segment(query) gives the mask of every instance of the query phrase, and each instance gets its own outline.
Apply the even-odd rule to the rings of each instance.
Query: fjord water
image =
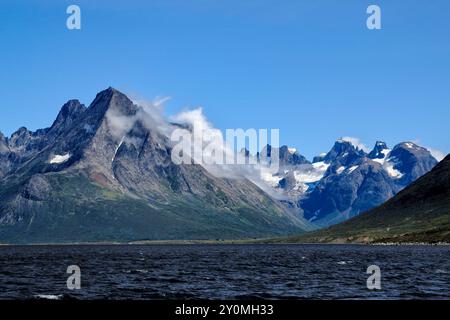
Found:
[[[74,246],[0,246],[0,299],[24,299],[43,298],[66,299],[187,299],[203,298],[212,299],[247,299],[251,298],[282,299],[450,299],[450,246],[372,246],[350,245],[109,245]],[[81,269],[81,290],[69,291],[65,283],[69,276],[66,272],[68,265],[78,265]],[[381,290],[367,290],[366,281],[369,275],[365,273],[369,265],[378,265],[381,269]]]

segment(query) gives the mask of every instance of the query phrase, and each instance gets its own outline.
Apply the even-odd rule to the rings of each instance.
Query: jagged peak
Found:
[[[12,137],[22,135],[26,133],[32,133],[25,127],[23,126],[21,127],[14,132],[11,136]]]
[[[109,110],[113,111],[125,116],[131,115],[135,114],[138,108],[125,94],[116,89],[110,87],[98,93],[88,109],[90,113],[95,115],[98,117],[103,118]]]
[[[368,158],[373,159],[384,159],[386,156],[389,149],[384,141],[377,141],[375,144],[374,148],[372,150],[368,155]]]
[[[83,113],[86,109],[87,108],[76,99],[72,99],[65,103],[62,107],[56,119],[52,125],[52,129],[53,128],[64,123],[68,121],[70,122],[75,119]]]
[[[337,140],[332,148],[323,159],[326,163],[330,163],[336,160],[336,159],[340,159],[340,162],[347,163],[352,163],[355,159],[366,156],[366,152],[360,146],[359,148],[355,141],[350,141],[344,138],[341,138]]]
[[[108,87],[108,88],[97,93],[96,98],[95,97],[93,104],[97,99],[108,98],[106,99],[110,99],[115,96],[116,96],[128,99],[129,101],[129,99],[125,94],[118,90],[112,87]]]
[[[82,105],[78,99],[70,99],[72,100],[68,100],[62,107],[60,112],[70,112],[74,110],[83,109],[85,109],[85,107],[83,104]]]
[[[387,146],[385,142],[383,141],[378,141],[375,143],[375,147],[380,148],[387,148]]]
[[[335,153],[340,154],[350,151],[360,151],[364,152],[364,150],[356,145],[356,144],[350,141],[341,138],[337,140],[336,141],[330,152],[334,151]]]
[[[364,152],[368,152],[367,147],[358,140],[360,139],[349,137],[342,137],[338,139],[337,138],[335,145],[337,144],[341,144],[350,145],[356,149]]]

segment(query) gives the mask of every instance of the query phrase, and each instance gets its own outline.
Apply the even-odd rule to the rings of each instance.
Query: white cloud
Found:
[[[193,140],[191,145],[194,152],[191,156],[195,163],[199,163],[209,172],[215,176],[225,178],[239,179],[246,178],[276,199],[285,199],[286,197],[279,191],[269,186],[262,178],[265,174],[273,174],[273,172],[267,168],[258,164],[237,164],[240,163],[247,163],[244,159],[244,155],[236,150],[232,150],[225,141],[224,134],[210,123],[204,114],[202,108],[198,108],[181,112],[168,118],[163,115],[163,104],[170,98],[165,98],[152,101],[140,99],[133,100],[133,103],[140,107],[135,116],[126,116],[112,112],[108,112],[107,117],[111,131],[116,138],[119,144],[138,121],[150,130],[156,130],[170,139],[172,133],[175,129],[180,130],[174,123],[182,125],[187,129],[181,129],[193,133]],[[233,164],[218,164],[214,161],[215,154],[211,154],[203,152],[205,146],[214,151],[224,155],[227,158],[237,158]]]
[[[164,108],[164,103],[170,99],[170,97],[158,98],[152,101],[142,100],[144,99],[137,100],[133,100],[133,103],[139,107],[139,108],[134,116],[124,115],[113,109],[109,109],[106,115],[109,127],[116,140],[121,141],[134,126],[138,122],[145,126],[148,130],[157,130],[164,135],[168,137],[173,129],[172,127],[163,114]]]

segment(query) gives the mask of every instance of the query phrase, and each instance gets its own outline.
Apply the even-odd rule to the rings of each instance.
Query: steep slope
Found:
[[[400,192],[394,197],[382,205],[343,223],[302,236],[281,240],[285,242],[446,242],[450,242],[450,155],[449,155],[437,165],[428,173]]]
[[[9,139],[0,139],[1,150],[5,156],[0,159],[0,166],[3,177],[0,181],[0,241],[13,243],[50,242],[124,241],[148,239],[194,239],[245,238],[294,233],[311,228],[308,223],[287,210],[246,179],[225,179],[216,177],[199,165],[174,165],[171,160],[172,145],[155,119],[117,90],[110,88],[99,93],[87,109],[75,99],[64,105],[52,126],[34,133],[22,128]]]

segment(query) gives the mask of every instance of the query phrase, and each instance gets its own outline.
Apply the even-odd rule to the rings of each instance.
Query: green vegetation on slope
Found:
[[[8,188],[4,188],[0,193],[0,199],[5,216],[12,215],[17,223],[0,227],[0,242],[9,243],[58,243],[81,242],[125,242],[142,240],[239,239],[300,233],[301,230],[284,217],[277,214],[276,208],[263,212],[244,206],[229,208],[218,208],[196,197],[178,197],[164,203],[157,203],[131,196],[103,187],[92,182],[82,174],[65,174],[57,173],[44,176],[51,187],[50,197],[45,199],[31,198],[22,191],[19,196]],[[14,208],[21,208],[18,213]]]

